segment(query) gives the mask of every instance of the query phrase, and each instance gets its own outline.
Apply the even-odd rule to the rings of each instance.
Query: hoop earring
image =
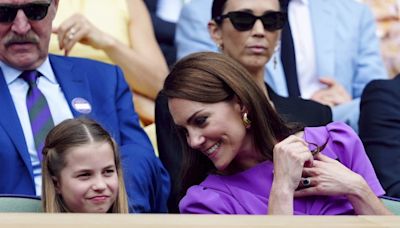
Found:
[[[246,111],[244,114],[243,112],[242,120],[244,127],[247,129],[251,127],[251,121],[248,117],[248,113]]]
[[[274,70],[276,70],[277,64],[277,57],[276,57],[278,52],[280,52],[281,45],[281,41],[279,39],[277,43],[277,44],[274,49],[274,53],[273,56],[274,54],[273,58]]]
[[[222,52],[224,48],[223,49],[223,44],[219,44],[217,45],[219,52]]]

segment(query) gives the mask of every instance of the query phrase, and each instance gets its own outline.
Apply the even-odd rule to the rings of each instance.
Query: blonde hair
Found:
[[[108,143],[112,146],[118,179],[118,196],[108,212],[111,213],[128,213],[128,207],[127,196],[122,171],[118,147],[116,143],[106,130],[99,124],[92,120],[84,118],[79,118],[77,119],[69,119],[65,120],[51,130],[47,136],[43,150],[42,173],[42,201],[43,211],[52,213],[71,212],[64,203],[61,195],[56,192],[55,179],[59,179],[60,172],[66,165],[66,155],[70,149],[94,142],[104,142]]]

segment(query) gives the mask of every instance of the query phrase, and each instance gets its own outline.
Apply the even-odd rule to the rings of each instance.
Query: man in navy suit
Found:
[[[393,197],[400,198],[400,109],[400,74],[393,79],[389,80],[374,80],[367,85],[361,97],[359,128],[360,139],[361,137],[367,153],[373,165],[379,180],[386,192],[386,195]]]
[[[51,31],[59,0],[0,0],[0,152],[0,194],[16,194],[41,195],[41,169],[33,134],[26,101],[29,84],[20,77],[22,71],[37,70],[41,76],[37,79],[36,84],[46,99],[55,125],[67,118],[72,118],[84,115],[101,123],[111,134],[120,146],[126,187],[128,193],[130,210],[137,212],[163,212],[167,210],[166,203],[169,192],[169,177],[159,160],[155,156],[149,139],[141,128],[132,103],[132,96],[119,67],[85,59],[48,55],[48,48]],[[67,34],[71,39],[80,29],[72,26]]]

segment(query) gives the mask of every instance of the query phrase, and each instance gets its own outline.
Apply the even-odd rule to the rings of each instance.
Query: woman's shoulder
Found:
[[[304,138],[306,142],[316,144],[325,148],[322,151],[324,154],[343,163],[350,162],[354,159],[359,156],[364,156],[365,152],[361,140],[351,127],[346,124],[342,122],[333,122],[325,126],[317,127],[309,127],[305,128],[304,133]]]
[[[351,127],[344,123],[340,122],[333,122],[333,123],[320,127],[306,128],[305,130],[304,139],[308,142],[316,143],[320,146],[326,144],[321,152],[322,153],[329,157],[338,161],[354,172],[360,174],[367,182],[377,196],[382,195],[384,192],[378,181],[372,165],[365,151],[363,144],[358,136]]]
[[[325,141],[329,138],[335,141],[342,141],[342,140],[346,141],[350,141],[358,138],[357,134],[354,131],[350,126],[343,122],[332,122],[324,126],[314,127],[306,127],[304,131],[304,136],[306,140],[307,141],[313,139],[317,141],[313,143],[323,142],[327,142]]]

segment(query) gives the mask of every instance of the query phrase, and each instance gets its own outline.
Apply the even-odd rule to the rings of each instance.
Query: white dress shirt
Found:
[[[169,22],[176,23],[179,17],[181,8],[186,1],[178,0],[158,0],[157,9],[156,14],[162,19]]]
[[[23,72],[10,67],[0,61],[0,66],[11,94],[24,134],[31,161],[33,167],[36,195],[41,196],[41,190],[42,181],[41,176],[41,166],[37,154],[30,122],[28,110],[26,104],[26,97],[29,87],[28,83],[18,76]],[[39,77],[37,81],[38,88],[39,88],[47,100],[54,123],[56,125],[66,119],[74,117],[68,105],[68,103],[56,79],[48,58],[47,58],[43,64],[36,69],[44,76]]]
[[[291,0],[289,3],[288,14],[294,45],[299,87],[302,98],[308,99],[317,91],[325,86],[319,82],[316,67],[316,57],[313,36],[313,31],[310,18],[309,5],[309,0]]]

